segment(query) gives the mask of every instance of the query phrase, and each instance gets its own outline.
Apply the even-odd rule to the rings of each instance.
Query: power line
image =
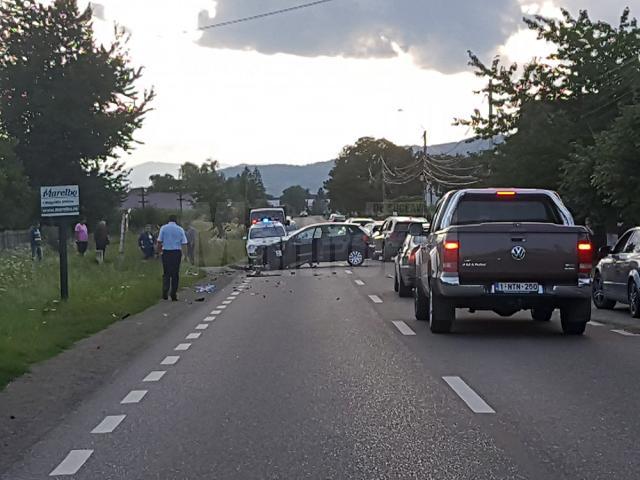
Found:
[[[236,24],[255,20],[271,16],[273,16],[297,10],[316,6],[335,1],[333,0],[317,0],[317,1],[277,10],[233,20],[216,23],[199,27],[198,30],[207,30]]]

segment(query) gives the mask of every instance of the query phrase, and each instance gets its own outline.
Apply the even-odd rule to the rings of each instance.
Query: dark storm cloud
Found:
[[[384,58],[396,55],[392,47],[392,41],[411,54],[419,65],[450,73],[465,70],[467,58],[466,51],[470,49],[483,56],[491,55],[521,23],[522,14],[518,0],[335,0],[330,3],[250,22],[204,31],[200,43],[209,47],[255,50],[265,54],[286,53],[307,56],[343,56],[369,58]],[[216,18],[211,18],[207,12],[200,12],[199,21],[201,26],[280,9],[306,2],[298,0],[218,0]]]

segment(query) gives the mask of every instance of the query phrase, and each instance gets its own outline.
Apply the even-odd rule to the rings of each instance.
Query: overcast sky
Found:
[[[285,163],[302,164],[335,158],[343,146],[362,136],[384,136],[401,145],[419,143],[422,129],[428,129],[430,144],[456,141],[470,134],[465,128],[451,126],[454,117],[466,117],[475,108],[486,108],[485,100],[472,94],[480,85],[466,66],[466,50],[471,49],[487,61],[498,52],[508,59],[522,62],[548,51],[521,23],[522,14],[557,15],[561,6],[573,10],[586,7],[595,17],[615,21],[627,4],[638,16],[640,0],[338,0],[289,13],[202,32],[197,27],[297,5],[311,0],[155,0],[100,0],[94,3],[95,28],[101,41],[109,38],[114,20],[132,32],[131,52],[134,62],[146,68],[143,85],[156,87],[158,97],[138,138],[146,143],[125,159],[130,166],[149,161],[199,163],[211,157],[228,166],[241,163]]]

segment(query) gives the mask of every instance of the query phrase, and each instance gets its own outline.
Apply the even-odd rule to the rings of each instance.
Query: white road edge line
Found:
[[[48,476],[67,476],[76,474],[89,458],[93,454],[94,450],[71,450],[67,456]]]
[[[143,380],[143,382],[156,382],[162,379],[162,378],[166,373],[166,371],[151,371]]]
[[[197,331],[198,330],[203,330],[207,329],[209,325],[206,323],[202,324],[199,324],[195,327]]]
[[[149,392],[146,390],[132,390],[122,399],[121,404],[132,404],[139,403],[145,396]]]
[[[177,351],[184,351],[189,350],[192,344],[190,343],[182,343],[178,345],[177,345],[174,350]]]
[[[365,282],[361,280],[357,279],[359,280],[355,280],[355,283],[359,286],[365,286]]]
[[[597,327],[601,327],[605,325],[604,324],[596,321],[591,320],[593,321],[589,321],[588,324],[589,325]]]
[[[188,340],[195,340],[200,338],[201,334],[201,332],[197,332],[195,333],[191,333],[187,335],[185,339]]]
[[[179,361],[180,357],[181,356],[167,356],[161,363],[161,365],[174,365]]]
[[[222,311],[220,310],[214,310],[210,312],[212,316],[213,315],[218,315],[222,313]]]
[[[394,321],[392,322],[395,326],[402,334],[402,335],[409,336],[414,336],[417,334],[403,321]]]
[[[610,330],[613,332],[623,336],[632,337],[640,337],[640,334],[638,334],[619,329],[614,329],[616,330]]]
[[[126,415],[116,415],[114,416],[106,416],[101,423],[96,426],[91,432],[93,434],[105,434],[112,433],[120,424],[126,417]]]
[[[487,414],[492,414],[496,411],[491,407],[459,377],[455,376],[444,376],[443,379],[453,390],[467,405],[474,413]]]
[[[383,301],[379,296],[375,295],[369,295],[369,297],[373,302],[374,303],[379,304],[383,303]]]
[[[208,316],[203,319],[204,322],[211,322],[215,321],[217,317],[215,316]]]

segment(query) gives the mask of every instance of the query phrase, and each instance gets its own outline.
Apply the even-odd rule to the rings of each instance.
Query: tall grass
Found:
[[[127,314],[134,314],[143,310],[157,301],[161,293],[161,263],[157,260],[143,261],[135,243],[135,238],[129,238],[125,255],[121,258],[117,253],[117,241],[108,249],[105,263],[99,266],[91,249],[84,258],[79,256],[70,248],[69,263],[69,277],[70,299],[64,303],[59,301],[59,279],[58,258],[56,252],[46,250],[43,262],[31,262],[30,253],[25,250],[0,253],[0,389],[12,379],[26,372],[30,365],[53,356],[79,340],[99,331]],[[183,276],[183,284],[194,281],[194,277]]]

